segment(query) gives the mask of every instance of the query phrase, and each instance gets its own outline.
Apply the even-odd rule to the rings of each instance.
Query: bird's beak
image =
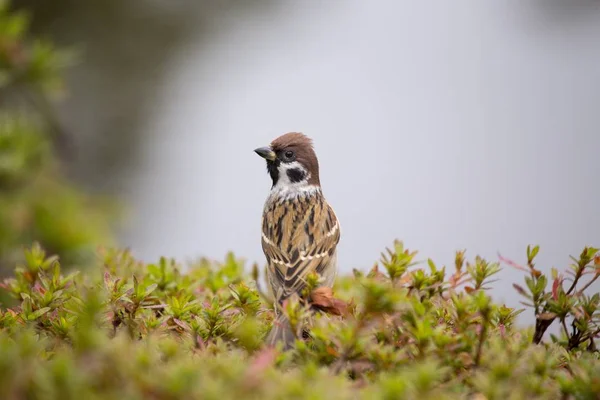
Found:
[[[276,153],[272,151],[270,147],[262,147],[254,150],[258,155],[266,159],[266,160],[273,161],[276,159]]]

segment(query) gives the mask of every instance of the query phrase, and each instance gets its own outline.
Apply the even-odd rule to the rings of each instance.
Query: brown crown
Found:
[[[281,151],[293,150],[296,155],[296,161],[303,165],[310,174],[311,177],[307,183],[320,186],[319,173],[319,166],[317,158],[313,148],[312,140],[302,133],[296,132],[289,132],[275,139],[271,142],[271,149],[277,153]]]

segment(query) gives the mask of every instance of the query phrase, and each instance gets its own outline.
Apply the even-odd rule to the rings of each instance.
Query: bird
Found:
[[[339,221],[333,209],[324,196],[319,177],[319,163],[313,147],[313,141],[303,133],[289,132],[274,139],[269,146],[257,148],[253,151],[266,160],[267,171],[272,181],[270,191],[264,205],[261,221],[261,244],[267,262],[266,280],[275,301],[281,306],[285,300],[295,295],[301,296],[309,274],[316,273],[320,276],[318,287],[332,287],[337,274],[337,248],[341,234]],[[276,305],[273,327],[266,337],[266,344],[272,346],[282,343],[284,349],[292,348],[296,337],[286,317]]]

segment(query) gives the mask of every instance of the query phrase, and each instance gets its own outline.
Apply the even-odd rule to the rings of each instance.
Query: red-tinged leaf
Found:
[[[157,304],[155,305],[150,305],[142,306],[142,308],[147,309],[157,309],[166,308],[167,306],[167,304]]]
[[[552,297],[555,301],[558,300],[558,292],[560,287],[561,289],[562,285],[562,277],[559,276],[554,280],[552,288]]]
[[[596,254],[598,255],[595,255],[593,260],[594,266],[599,267],[600,267],[600,254]]]
[[[176,318],[172,318],[173,322],[178,326],[186,331],[187,331],[191,330],[190,326],[185,322]]]
[[[399,281],[399,284],[402,285],[409,284],[413,282],[413,278],[412,273],[407,273],[403,275]]]
[[[23,274],[23,275],[28,282],[30,282],[30,283],[35,281],[35,276],[29,271],[25,271]]]
[[[196,338],[196,348],[201,349],[199,350],[204,350],[207,348],[207,344],[206,342],[201,336],[197,335]]]
[[[339,357],[340,354],[333,348],[329,346],[326,347],[326,352],[331,355],[335,357]]]
[[[465,286],[464,289],[466,293],[470,294],[474,292],[476,290],[473,287],[469,286]]]
[[[107,289],[112,289],[112,279],[110,273],[107,271],[105,271],[104,276],[104,282]]]
[[[519,293],[520,294],[527,298],[531,298],[531,297],[527,291],[521,286],[517,284],[513,284],[513,286]]]
[[[531,272],[534,277],[539,278],[542,274],[542,272],[534,268],[531,268]]]
[[[530,272],[530,269],[521,265],[520,265],[513,261],[502,256],[498,252],[498,256],[501,262],[503,262],[508,265],[519,270],[526,272]]]
[[[193,290],[194,294],[198,295],[199,296],[205,292],[206,290],[207,292],[207,288],[201,286],[194,289]]]
[[[39,282],[36,282],[33,287],[32,290],[37,292],[43,295],[46,291],[41,285]]]
[[[551,320],[557,317],[557,314],[550,312],[546,312],[539,314],[535,317],[539,320]]]
[[[505,338],[506,334],[506,329],[504,324],[499,324],[498,327],[500,334],[502,338]]]
[[[477,320],[478,324],[475,327],[476,333],[479,334],[480,334],[483,328],[482,324],[481,323],[481,319],[478,318]]]
[[[452,287],[456,287],[472,279],[471,278],[470,275],[469,277],[467,272],[456,272],[450,276],[449,281],[449,282]]]
[[[367,275],[368,278],[372,278],[379,281],[383,281],[387,279],[387,277],[381,272],[379,270],[378,264],[375,264],[373,268],[371,270]]]

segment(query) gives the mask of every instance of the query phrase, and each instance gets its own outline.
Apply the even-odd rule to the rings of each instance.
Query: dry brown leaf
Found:
[[[345,315],[348,310],[348,305],[343,301],[334,297],[332,289],[328,287],[319,287],[311,292],[311,302],[313,306],[328,313],[336,315]]]

